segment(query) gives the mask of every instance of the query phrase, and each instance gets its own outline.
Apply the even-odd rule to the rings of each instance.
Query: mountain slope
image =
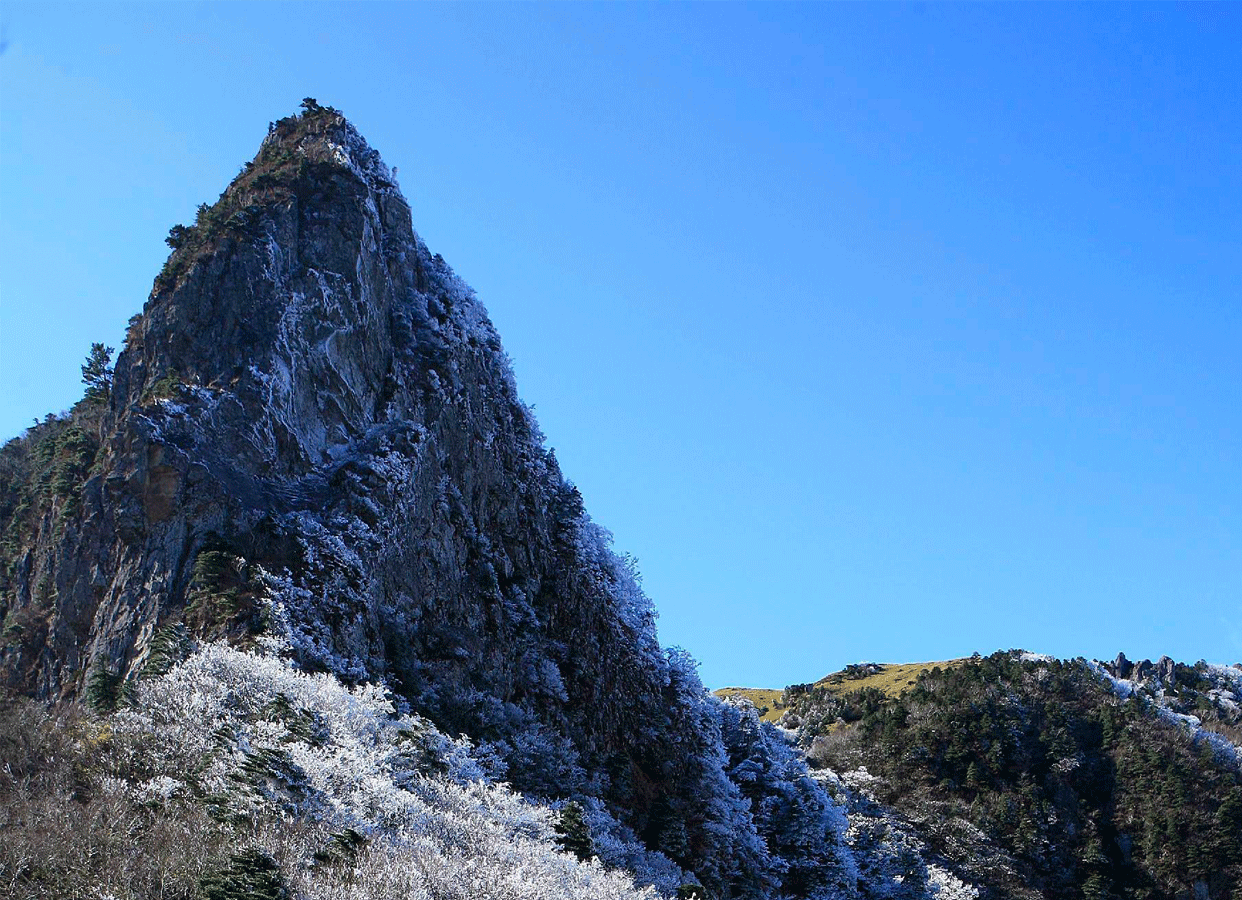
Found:
[[[412,230],[410,211],[383,162],[339,113],[307,100],[304,114],[274,122],[256,157],[192,225],[170,231],[171,254],[112,371],[92,364],[88,394],[67,415],[51,416],[0,450],[0,677],[9,696],[0,708],[5,841],[0,842],[0,884],[19,896],[205,897],[504,898],[668,897],[963,900],[986,896],[1235,899],[1242,832],[1236,751],[1242,690],[1231,670],[1202,666],[1065,663],[1014,653],[921,667],[860,667],[759,699],[796,732],[816,768],[746,701],[711,699],[684,651],[662,649],[631,562],[613,552],[518,397],[508,360],[478,298]]]
[[[909,686],[913,686],[918,675],[933,668],[947,668],[960,664],[965,660],[952,660],[940,662],[892,664],[863,663],[853,664],[842,670],[831,674],[811,684],[790,685],[782,690],[759,688],[725,687],[713,691],[714,695],[723,699],[738,697],[754,704],[762,720],[775,723],[781,721],[790,704],[801,694],[818,688],[836,696],[868,690],[877,690],[889,696],[897,696]]]
[[[1242,896],[1242,691],[1242,669],[1172,662],[1129,664],[1122,656],[1113,665],[1053,659],[1014,651],[923,671],[910,687],[895,693],[869,688],[843,693],[834,685],[797,686],[787,694],[782,724],[798,729],[800,742],[851,811],[851,822],[900,820],[939,858],[988,897],[1105,898],[1207,897],[1229,900]]]
[[[45,699],[129,694],[173,626],[204,647],[216,640],[283,656],[303,671],[326,672],[348,684],[380,683],[445,734],[467,734],[486,776],[552,802],[572,797],[599,811],[598,836],[657,855],[663,867],[723,898],[848,889],[852,871],[830,803],[791,757],[762,776],[734,772],[725,735],[735,716],[706,696],[688,656],[659,648],[653,611],[628,562],[610,551],[608,533],[592,523],[519,397],[498,337],[475,295],[412,230],[409,208],[383,162],[339,113],[308,100],[304,114],[274,123],[255,158],[192,226],[171,230],[172,252],[116,363],[110,386],[6,445],[0,464],[0,513],[6,520],[0,587],[5,626],[0,672],[9,690]],[[780,743],[774,732],[746,733],[747,753]],[[786,857],[777,828],[802,835]],[[787,789],[819,799],[785,803]]]

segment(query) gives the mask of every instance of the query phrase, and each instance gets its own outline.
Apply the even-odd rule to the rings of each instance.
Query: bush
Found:
[[[145,401],[176,398],[182,384],[181,376],[174,370],[170,370],[148,386],[144,392],[143,399]]]

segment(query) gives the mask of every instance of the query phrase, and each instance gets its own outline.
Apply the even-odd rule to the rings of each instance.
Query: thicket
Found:
[[[232,827],[213,820],[203,805],[183,799],[135,796],[111,789],[116,780],[142,775],[139,764],[131,768],[123,762],[132,751],[113,735],[104,719],[73,709],[52,713],[31,701],[0,701],[0,756],[6,763],[0,770],[0,806],[4,811],[4,838],[0,843],[0,895],[17,898],[111,896],[121,899],[184,900],[197,897],[200,879],[228,866],[228,851],[235,840]]]
[[[0,840],[0,897],[110,897],[116,900],[277,900],[294,896],[307,900],[525,900],[537,896],[570,900],[656,900],[652,891],[636,889],[628,877],[558,851],[555,813],[484,779],[466,744],[445,738],[423,720],[397,714],[383,689],[371,685],[348,689],[330,676],[299,673],[282,661],[213,645],[200,649],[162,673],[131,681],[115,713],[98,713],[80,707],[54,712],[30,701],[0,701],[0,797],[5,840]],[[564,816],[580,849],[589,835],[579,809]],[[166,653],[179,656],[183,641],[172,632],[162,640]]]

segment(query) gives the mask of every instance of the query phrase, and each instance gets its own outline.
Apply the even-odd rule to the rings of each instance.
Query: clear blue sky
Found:
[[[6,5],[0,11],[7,48],[0,58],[0,433],[7,437],[80,396],[79,366],[92,340],[117,344],[166,256],[166,230],[218,195],[275,120],[308,95],[344,110],[398,173],[422,236],[481,294],[515,362],[519,386],[593,513],[639,561],[661,617],[661,639],[695,653],[707,684],[779,685],[812,679],[854,660],[929,660],[1017,646],[1062,655],[1242,659],[1242,15],[1239,5],[364,5]]]

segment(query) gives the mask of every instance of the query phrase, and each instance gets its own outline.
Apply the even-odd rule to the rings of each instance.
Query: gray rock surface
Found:
[[[591,523],[518,395],[498,337],[475,295],[413,231],[409,207],[379,157],[337,112],[319,108],[273,125],[258,155],[194,225],[171,236],[176,247],[117,359],[109,409],[97,423],[100,447],[72,504],[53,499],[31,516],[4,585],[4,613],[13,620],[35,622],[27,639],[0,652],[0,674],[9,688],[46,698],[74,697],[92,669],[137,673],[156,629],[183,620],[197,636],[252,643],[260,632],[289,640],[288,652],[307,669],[328,669],[349,680],[382,680],[446,731],[494,748],[506,779],[536,794],[601,796],[651,846],[667,846],[688,867],[724,859],[744,874],[747,835],[698,804],[709,793],[737,806],[737,790],[720,779],[719,738],[678,680],[687,678],[655,642],[654,613],[625,562],[609,551],[607,533]]]

